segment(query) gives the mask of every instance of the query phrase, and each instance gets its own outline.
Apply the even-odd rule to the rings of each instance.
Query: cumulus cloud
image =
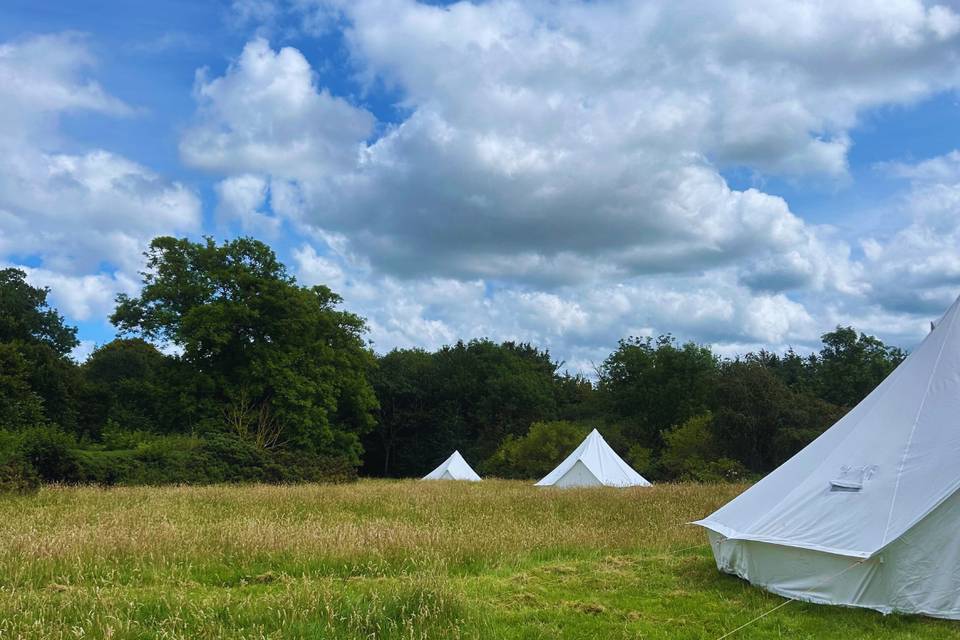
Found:
[[[108,261],[131,272],[137,269],[145,242],[157,234],[174,230],[192,230],[198,226],[200,206],[197,196],[181,185],[167,182],[143,166],[107,151],[97,150],[80,155],[46,153],[16,146],[0,158],[0,256],[40,256],[46,266],[67,272],[96,270],[101,262]]]
[[[243,174],[224,179],[215,185],[215,191],[218,197],[217,212],[221,222],[226,223],[238,221],[244,232],[271,237],[276,236],[280,226],[280,220],[266,212],[269,194],[269,183],[264,177],[248,174]]]
[[[824,242],[779,199],[759,192],[730,190],[717,169],[740,164],[771,173],[845,175],[850,130],[860,112],[875,105],[910,102],[957,83],[957,16],[947,8],[912,2],[823,6],[781,1],[759,12],[751,3],[731,2],[692,10],[681,3],[572,4],[497,2],[436,7],[405,0],[368,0],[354,3],[314,3],[325,15],[339,7],[350,48],[363,78],[397,87],[411,116],[364,147],[371,130],[370,114],[320,89],[304,56],[289,47],[274,52],[263,39],[253,40],[222,78],[197,80],[202,120],[183,140],[185,160],[218,171],[261,171],[296,182],[307,212],[306,222],[320,229],[348,234],[356,248],[393,274],[501,278],[555,284],[587,278],[698,270],[744,260],[751,261],[743,280],[764,290],[832,286],[854,290],[845,246]]]
[[[757,293],[740,284],[733,269],[696,276],[667,276],[645,281],[566,286],[550,291],[513,287],[497,287],[482,279],[470,280],[440,277],[405,279],[371,270],[328,247],[321,251],[307,243],[294,252],[294,271],[303,284],[326,284],[344,296],[346,306],[369,319],[371,341],[380,352],[396,347],[436,347],[472,337],[531,342],[549,350],[571,370],[590,373],[622,336],[654,336],[670,331],[684,339],[694,338],[720,347],[731,344],[779,348],[793,345],[802,349],[815,344],[822,329],[804,306],[778,293]]]
[[[954,299],[960,286],[960,177],[960,151],[953,152],[913,164],[890,164],[880,168],[893,176],[907,179],[911,185],[900,201],[901,210],[911,220],[907,226],[886,238],[871,238],[864,240],[862,248],[874,288],[874,296],[887,310],[911,313],[935,314],[946,308]]]
[[[321,177],[353,165],[362,143],[372,130],[374,119],[370,114],[318,87],[311,67],[300,51],[289,46],[274,52],[265,40],[259,38],[249,42],[239,57],[221,77],[209,79],[204,69],[197,72],[195,92],[201,111],[199,123],[184,134],[180,152],[187,163],[208,170],[230,173],[242,172]]]
[[[167,181],[145,166],[104,149],[65,152],[58,120],[77,111],[113,117],[132,116],[136,110],[108,94],[88,73],[95,63],[83,37],[72,34],[42,36],[0,44],[0,103],[5,111],[0,119],[0,261],[14,263],[25,260],[38,267],[28,270],[32,281],[52,287],[54,299],[74,320],[106,315],[116,291],[130,291],[145,243],[156,234],[198,229],[200,220],[200,199],[182,184]]]
[[[305,245],[293,254],[303,279],[331,283],[368,316],[380,346],[435,344],[471,335],[530,340],[567,350],[580,363],[626,333],[672,330],[722,345],[813,343],[826,324],[856,317],[899,331],[915,331],[886,311],[898,270],[878,266],[918,241],[906,237],[929,232],[929,220],[900,238],[866,241],[862,258],[835,229],[806,223],[783,199],[757,189],[733,190],[722,176],[723,169],[738,167],[797,180],[847,180],[851,134],[863,112],[881,105],[906,105],[960,85],[960,17],[950,7],[916,1],[828,4],[783,0],[760,7],[744,0],[715,3],[653,2],[569,3],[496,1],[439,7],[407,0],[293,2],[294,9],[327,28],[339,21],[360,83],[372,92],[385,85],[399,97],[400,123],[377,123],[366,109],[323,88],[304,55],[290,47],[274,49],[263,39],[252,40],[221,77],[197,76],[198,120],[181,141],[181,154],[189,164],[228,176],[260,175],[268,186],[270,210],[324,248]],[[915,184],[911,198],[948,197],[909,177]],[[949,264],[922,270],[950,275]],[[940,298],[927,286],[921,296]]]
[[[139,281],[120,272],[79,275],[73,275],[47,269],[26,267],[21,267],[27,273],[27,279],[32,285],[49,288],[52,305],[73,320],[83,321],[107,317],[113,310],[116,293],[134,293],[139,288]]]
[[[75,33],[64,33],[39,36],[0,44],[0,98],[4,113],[0,121],[0,139],[9,142],[49,142],[56,137],[56,122],[61,114],[79,111],[90,111],[119,116],[129,116],[134,110],[122,101],[107,94],[99,84],[84,74],[96,63],[86,46],[85,37]]]

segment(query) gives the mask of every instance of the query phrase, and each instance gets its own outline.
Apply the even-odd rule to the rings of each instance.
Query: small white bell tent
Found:
[[[444,462],[431,472],[422,478],[424,480],[456,480],[479,481],[481,480],[480,476],[471,468],[458,451],[454,451]]]
[[[647,486],[652,485],[619,457],[595,428],[574,451],[552,471],[535,485],[540,486],[570,487],[591,486],[610,486],[614,487]]]
[[[960,546],[957,542],[960,512],[960,303],[958,299],[917,349],[883,382],[855,408],[813,442],[757,484],[697,524],[706,527],[718,568],[783,596],[813,602],[960,619]]]

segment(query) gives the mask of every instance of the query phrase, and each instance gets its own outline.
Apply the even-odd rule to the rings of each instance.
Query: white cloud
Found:
[[[195,94],[200,106],[200,121],[183,135],[180,148],[183,159],[190,165],[213,171],[231,173],[271,173],[277,175],[325,176],[353,165],[363,142],[372,130],[374,120],[371,115],[326,91],[317,88],[311,66],[298,50],[288,47],[273,52],[265,40],[255,39],[248,43],[239,57],[221,78],[208,79],[206,69],[197,73]]]
[[[629,335],[654,335],[671,332],[685,340],[692,338],[721,346],[730,343],[781,348],[813,345],[830,326],[820,326],[803,306],[781,294],[757,293],[738,283],[738,277],[732,269],[699,276],[665,277],[653,280],[606,284],[565,286],[550,292],[510,287],[498,287],[486,281],[435,277],[411,280],[377,273],[327,248],[322,254],[308,243],[294,252],[295,273],[303,284],[325,283],[344,297],[346,307],[368,318],[375,347],[381,352],[396,347],[435,347],[474,337],[531,342],[550,350],[573,370],[589,372],[609,353],[619,338]]]
[[[944,310],[960,292],[960,151],[953,152],[913,164],[891,164],[883,168],[892,175],[908,179],[911,185],[902,198],[901,209],[910,218],[908,225],[886,238],[867,238],[863,243],[865,266],[874,288],[873,297],[889,310],[917,314],[935,314]]]
[[[87,74],[96,62],[82,37],[72,34],[42,36],[0,44],[0,103],[4,106],[0,123],[0,261],[11,263],[27,259],[38,268],[27,269],[32,280],[51,287],[53,300],[73,319],[84,320],[107,315],[116,292],[132,290],[146,243],[156,234],[198,230],[200,221],[200,200],[191,190],[178,183],[167,181],[146,167],[124,157],[102,149],[65,152],[58,119],[73,112],[90,112],[112,117],[133,115],[135,110],[109,94]]]
[[[304,56],[289,47],[274,52],[263,39],[253,40],[223,77],[197,82],[202,122],[182,141],[185,159],[220,172],[257,171],[285,180],[298,193],[296,219],[320,232],[342,234],[381,270],[411,277],[493,278],[548,286],[661,272],[686,273],[742,263],[745,283],[767,291],[810,288],[862,292],[845,243],[803,223],[782,200],[754,190],[731,191],[716,166],[743,164],[770,173],[845,175],[851,128],[862,110],[881,104],[910,102],[958,83],[956,15],[946,8],[911,2],[825,6],[783,1],[758,12],[752,3],[731,1],[690,10],[677,3],[570,4],[497,2],[436,7],[405,0],[369,0],[349,3],[312,3],[326,17],[337,8],[361,77],[396,87],[411,116],[363,149],[362,140],[371,132],[370,114],[320,89]]]
[[[8,143],[25,141],[45,143],[56,138],[56,122],[60,114],[79,111],[89,111],[119,116],[130,115],[134,110],[120,100],[107,94],[99,84],[85,75],[84,71],[94,66],[96,61],[87,49],[84,37],[74,32],[39,36],[0,44],[0,102],[3,106],[3,116],[0,120],[0,139]]]
[[[200,206],[199,199],[182,185],[167,182],[146,168],[122,157],[100,150],[77,155],[43,153],[33,149],[14,147],[0,158],[0,210],[6,214],[0,218],[0,256],[39,255],[46,265],[61,270],[94,271],[102,261],[107,261],[133,272],[140,264],[140,254],[146,241],[159,233],[198,228]]]
[[[46,269],[19,266],[27,273],[27,279],[32,285],[49,288],[52,305],[73,320],[85,321],[92,319],[105,318],[113,311],[115,298],[118,293],[134,294],[139,288],[139,281],[121,272],[80,275],[72,275]]]
[[[917,322],[882,310],[884,269],[875,256],[891,258],[894,242],[867,241],[863,260],[834,228],[807,224],[783,199],[756,189],[732,190],[720,173],[727,168],[846,184],[852,133],[862,112],[885,104],[907,105],[960,85],[960,18],[950,7],[907,0],[831,4],[782,0],[759,7],[745,0],[710,3],[644,2],[575,3],[493,1],[438,7],[406,0],[304,1],[292,5],[327,30],[339,19],[359,80],[372,92],[385,85],[399,97],[402,122],[376,125],[366,109],[326,91],[301,52],[253,39],[221,78],[197,77],[198,122],[180,143],[185,161],[225,175],[257,174],[269,182],[271,210],[327,250],[303,246],[294,254],[302,279],[328,282],[369,319],[379,346],[436,344],[479,334],[555,346],[572,362],[586,363],[629,331],[672,331],[721,345],[814,344],[820,333],[849,318],[915,338]],[[949,256],[940,250],[926,273],[950,274]],[[925,197],[951,197],[927,188]]]
[[[273,237],[277,236],[281,221],[265,211],[269,194],[269,182],[264,177],[248,174],[242,174],[222,180],[214,188],[218,198],[217,213],[221,222],[239,221],[240,225],[244,232]]]
[[[83,363],[90,356],[97,346],[95,342],[90,340],[80,340],[79,345],[73,349],[70,355],[76,362]]]

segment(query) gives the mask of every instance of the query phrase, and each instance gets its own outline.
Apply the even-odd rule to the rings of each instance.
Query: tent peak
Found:
[[[538,482],[536,486],[613,486],[617,487],[636,486],[650,486],[649,482],[627,464],[607,443],[595,427],[574,451],[549,474]]]
[[[421,479],[428,480],[457,480],[480,481],[481,479],[465,460],[458,450],[455,450],[448,458],[435,469]]]

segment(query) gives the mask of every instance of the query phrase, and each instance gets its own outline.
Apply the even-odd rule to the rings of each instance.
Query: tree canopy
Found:
[[[24,270],[0,269],[0,475],[21,488],[41,479],[71,482],[132,483],[347,479],[357,474],[419,477],[457,449],[482,472],[511,477],[537,477],[547,472],[595,426],[613,447],[649,479],[740,480],[770,471],[815,438],[879,384],[905,358],[905,352],[846,326],[824,334],[819,350],[753,353],[722,359],[707,345],[678,341],[670,335],[624,338],[598,367],[595,379],[565,372],[549,352],[527,343],[474,338],[431,350],[401,348],[377,356],[365,340],[366,324],[327,286],[302,287],[266,244],[247,237],[218,243],[159,236],[148,246],[140,293],[119,296],[112,318],[119,337],[96,348],[82,365],[70,359],[78,334],[47,301],[48,289],[30,285]]]
[[[143,276],[144,285],[138,297],[119,296],[117,308],[111,319],[122,334],[165,341],[180,349],[182,358],[193,370],[198,413],[192,419],[199,424],[221,421],[225,411],[263,415],[278,426],[281,441],[323,452],[347,453],[359,463],[359,437],[372,427],[376,399],[367,377],[375,362],[363,339],[365,324],[361,317],[337,308],[342,299],[325,286],[299,287],[267,245],[247,237],[217,245],[211,238],[199,243],[162,236],[151,243]]]

